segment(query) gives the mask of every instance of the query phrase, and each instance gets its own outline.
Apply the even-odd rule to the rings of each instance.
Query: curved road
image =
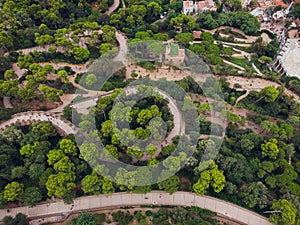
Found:
[[[213,211],[222,216],[226,217],[231,220],[238,222],[241,224],[258,225],[272,225],[267,218],[234,204],[215,198],[208,196],[202,196],[187,192],[176,192],[171,195],[165,192],[159,191],[153,191],[147,194],[121,193],[115,193],[110,195],[88,196],[75,199],[73,205],[65,205],[62,200],[46,204],[41,204],[32,208],[26,207],[11,208],[9,213],[4,209],[0,210],[0,218],[2,219],[6,216],[14,216],[18,213],[22,213],[28,216],[29,219],[44,218],[43,223],[47,222],[47,218],[55,216],[62,213],[67,214],[74,212],[79,212],[84,210],[88,210],[92,211],[109,207],[115,207],[147,205],[164,205],[187,206],[196,206]]]

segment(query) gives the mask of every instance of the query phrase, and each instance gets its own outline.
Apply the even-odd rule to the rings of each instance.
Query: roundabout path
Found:
[[[28,125],[34,122],[43,121],[48,121],[52,123],[58,130],[59,133],[69,134],[73,134],[77,133],[77,128],[72,123],[68,121],[63,119],[56,115],[48,112],[38,111],[35,112],[33,111],[29,112],[20,113],[12,115],[11,119],[8,120],[0,124],[0,130],[3,130],[10,126],[14,124],[19,123],[23,125]]]
[[[207,196],[201,196],[188,192],[176,192],[171,195],[161,191],[153,191],[147,194],[119,193],[115,193],[110,195],[88,196],[75,199],[73,205],[65,205],[61,199],[55,202],[46,204],[41,204],[32,208],[28,207],[11,208],[9,214],[6,209],[0,210],[0,218],[2,219],[6,216],[14,216],[18,213],[22,213],[28,216],[29,219],[44,219],[43,223],[47,222],[47,219],[62,213],[67,214],[74,212],[78,212],[86,210],[90,211],[112,207],[118,208],[124,206],[156,205],[194,206],[210,210],[229,219],[241,223],[239,224],[260,225],[271,225],[267,218],[234,204],[222,200]],[[33,223],[37,225],[41,223]]]

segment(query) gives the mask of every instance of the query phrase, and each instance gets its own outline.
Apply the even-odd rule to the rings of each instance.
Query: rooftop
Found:
[[[174,57],[177,56],[178,56],[179,49],[179,45],[175,43],[170,43],[170,56]]]

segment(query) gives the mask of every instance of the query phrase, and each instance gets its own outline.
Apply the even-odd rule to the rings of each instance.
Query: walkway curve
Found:
[[[35,122],[44,121],[48,121],[52,123],[58,130],[58,133],[63,134],[74,134],[78,132],[78,129],[70,122],[61,118],[61,117],[55,114],[49,112],[39,111],[33,111],[29,112],[19,113],[12,115],[11,119],[8,120],[0,124],[0,130],[3,130],[7,128],[12,125],[19,123],[22,125],[27,125],[31,124]]]
[[[238,222],[241,224],[258,225],[272,225],[268,220],[268,219],[258,214],[234,204],[215,198],[208,196],[201,196],[194,193],[186,192],[176,192],[171,195],[165,192],[159,191],[154,191],[144,194],[126,193],[122,192],[109,195],[89,196],[77,198],[72,205],[65,205],[62,200],[46,204],[41,204],[32,208],[26,207],[11,208],[9,214],[6,209],[0,210],[0,216],[1,220],[6,216],[14,216],[18,213],[22,213],[28,216],[29,219],[53,217],[54,216],[62,213],[66,214],[84,211],[92,211],[109,207],[115,207],[117,208],[127,206],[152,205],[163,205],[186,206],[195,206],[212,211],[231,220]]]

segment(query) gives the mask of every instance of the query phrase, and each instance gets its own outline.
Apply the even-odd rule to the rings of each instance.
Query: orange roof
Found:
[[[201,2],[196,2],[195,5],[199,8],[204,8],[206,5],[205,1],[199,1]]]
[[[193,1],[183,1],[184,6],[188,7],[193,5]]]
[[[276,6],[280,6],[287,7],[287,5],[282,1],[284,0],[275,0],[275,4]]]
[[[195,39],[200,39],[202,34],[202,32],[200,31],[193,31],[193,35]]]

